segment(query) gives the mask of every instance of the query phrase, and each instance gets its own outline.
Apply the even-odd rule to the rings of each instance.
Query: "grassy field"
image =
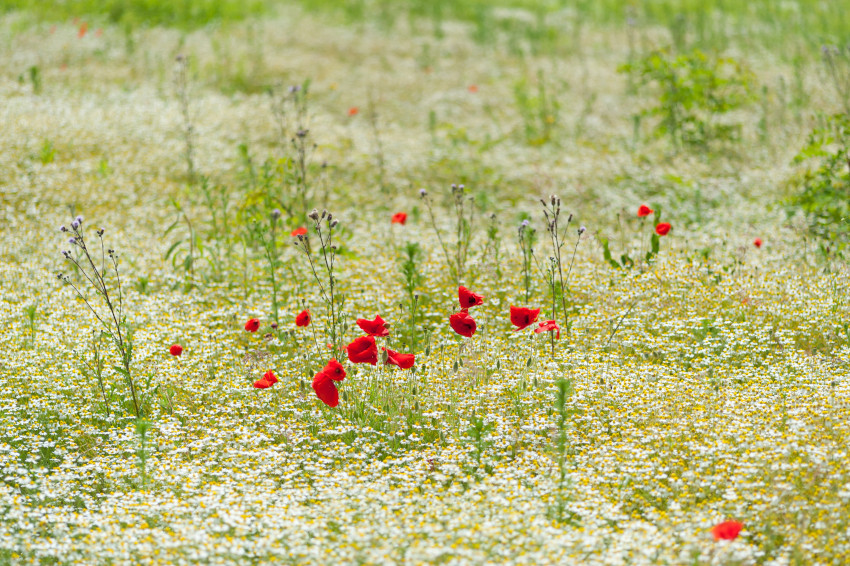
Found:
[[[445,1],[189,2],[75,0],[61,3],[0,1],[0,259],[0,564],[544,564],[837,565],[850,563],[850,92],[850,15],[841,2],[618,2]],[[332,357],[343,363],[344,381],[324,369]],[[484,299],[458,296],[461,285]]]

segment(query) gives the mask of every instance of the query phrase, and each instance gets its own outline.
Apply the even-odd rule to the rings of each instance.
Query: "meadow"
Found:
[[[850,16],[839,0],[598,2],[322,0],[318,1],[0,0],[0,345],[0,564],[386,564],[837,565],[850,563]]]

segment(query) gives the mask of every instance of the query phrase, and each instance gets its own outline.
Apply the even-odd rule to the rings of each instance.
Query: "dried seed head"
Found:
[[[328,215],[328,211],[325,209],[324,208],[321,214],[321,218],[323,219]]]
[[[330,228],[334,228],[338,225],[339,221],[338,219],[335,219],[329,224]]]
[[[315,221],[319,219],[319,214],[318,210],[315,208],[309,213],[308,217]]]

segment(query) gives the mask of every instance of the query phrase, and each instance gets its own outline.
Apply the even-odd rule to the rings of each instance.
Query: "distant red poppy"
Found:
[[[471,93],[476,93],[478,92],[478,88],[477,85],[473,84],[468,86],[468,91]]]
[[[88,24],[84,21],[79,27],[78,34],[78,38],[82,38],[86,35],[88,28]]]
[[[521,330],[533,324],[537,319],[541,309],[532,309],[524,307],[520,307],[510,306],[510,317],[511,323],[517,327],[515,331]]]
[[[386,348],[382,348],[387,354],[386,364],[396,365],[402,369],[409,369],[414,365],[415,359],[415,354],[403,354]]]
[[[352,117],[358,114],[359,110],[359,108],[355,106],[356,107],[353,107],[349,108],[348,112],[348,116]]]
[[[404,212],[398,212],[393,215],[391,219],[391,223],[405,225],[407,218],[407,214]]]
[[[450,325],[453,330],[461,336],[470,337],[476,333],[476,322],[468,313],[465,308],[459,312],[451,315],[449,319]]]
[[[549,321],[540,322],[538,327],[533,331],[536,333],[549,332],[556,331],[556,339],[560,339],[560,329],[555,320],[547,320]]]
[[[300,235],[306,235],[308,230],[304,227],[298,227],[291,232],[291,236],[296,237]]]
[[[638,217],[644,217],[648,216],[654,212],[653,210],[649,208],[649,206],[643,204],[639,206],[637,214]]]
[[[326,374],[331,379],[335,381],[340,381],[344,380],[347,374],[344,368],[336,359],[332,358],[326,365],[323,369],[322,372]]]
[[[244,327],[246,331],[251,332],[256,332],[259,328],[260,324],[259,320],[255,318],[251,318],[246,322]]]
[[[357,319],[356,322],[359,327],[367,334],[371,336],[383,337],[389,335],[389,330],[386,325],[386,323],[378,314],[373,321],[365,319]]]
[[[279,381],[271,369],[264,374],[263,379],[267,381],[271,386]]]
[[[761,239],[762,238],[755,238],[754,242],[754,246],[757,248],[759,248],[761,247],[763,243]]]
[[[254,382],[253,387],[259,389],[263,389],[271,387],[272,383],[265,379],[266,378],[262,378]]]
[[[670,223],[663,222],[656,225],[655,230],[656,233],[661,236],[664,236],[668,234],[672,227]]]
[[[733,540],[738,537],[739,534],[743,527],[743,523],[733,520],[729,520],[718,524],[711,528],[710,532],[711,532],[715,540]]]
[[[296,326],[301,327],[306,327],[310,324],[311,320],[311,316],[309,310],[305,309],[296,316],[295,320]]]
[[[459,286],[458,293],[459,301],[461,308],[466,309],[475,306],[479,306],[483,304],[484,298],[482,295],[473,293],[463,286]]]
[[[373,336],[364,336],[356,339],[349,344],[346,348],[349,360],[353,363],[368,363],[372,365],[377,365],[377,347]]]
[[[314,376],[312,386],[318,398],[327,405],[331,407],[336,407],[339,402],[339,398],[338,391],[332,380],[328,375],[321,371]]]
[[[183,349],[181,345],[177,344],[174,344],[170,347],[169,352],[172,356],[177,357],[181,355],[183,351]]]

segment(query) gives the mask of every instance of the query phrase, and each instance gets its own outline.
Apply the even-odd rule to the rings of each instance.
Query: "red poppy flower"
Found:
[[[304,310],[296,316],[295,320],[296,326],[301,327],[305,327],[309,325],[311,321],[311,316],[309,310]]]
[[[352,117],[358,114],[359,110],[359,108],[357,107],[350,107],[348,111],[348,116]]]
[[[402,354],[386,348],[382,348],[387,354],[386,364],[396,365],[402,369],[409,369],[414,365],[415,359],[415,354]]]
[[[389,330],[386,326],[386,322],[379,316],[376,316],[374,320],[370,321],[366,319],[357,319],[356,322],[359,327],[367,334],[371,336],[383,337],[389,335]]]
[[[344,380],[347,374],[344,368],[337,360],[332,358],[326,365],[323,369],[322,372],[329,376],[332,380],[336,381],[340,381]]]
[[[655,229],[656,233],[660,236],[664,236],[668,234],[672,227],[670,223],[663,222],[656,225]]]
[[[654,212],[654,211],[644,204],[643,204],[639,206],[637,214],[638,217],[644,217],[648,216]]]
[[[529,326],[536,321],[540,313],[540,309],[532,309],[524,307],[520,307],[510,306],[510,317],[511,323],[517,327],[515,331],[521,330]]]
[[[331,407],[337,407],[339,400],[338,390],[330,377],[322,371],[319,371],[314,377],[312,384],[312,386],[318,398],[327,405]]]
[[[715,540],[733,540],[738,537],[739,534],[743,527],[743,523],[733,520],[727,520],[712,527],[711,532]]]
[[[291,232],[291,236],[296,237],[300,235],[306,235],[308,230],[304,227],[298,227]]]
[[[762,246],[763,242],[762,242],[761,238],[756,238],[754,241],[754,245],[756,248],[760,248]]]
[[[468,86],[468,91],[471,93],[476,93],[478,92],[478,88],[477,85],[473,84]]]
[[[470,337],[476,333],[476,322],[468,313],[465,309],[457,313],[451,315],[449,319],[450,325],[454,331],[462,336]]]
[[[535,333],[549,332],[556,331],[556,339],[560,339],[560,329],[555,320],[549,320],[539,323],[539,327],[534,330]]]
[[[83,38],[86,34],[88,29],[88,24],[84,21],[80,26],[78,32],[78,36],[79,38]]]
[[[178,344],[175,344],[170,347],[169,351],[171,355],[176,357],[181,355],[183,351],[183,347]]]
[[[265,379],[266,378],[262,378],[254,382],[253,387],[259,389],[263,389],[271,387],[272,383]]]
[[[368,363],[372,365],[377,365],[377,347],[373,336],[364,336],[354,340],[346,348],[349,360],[353,363]]]
[[[458,290],[459,302],[462,309],[467,309],[474,306],[478,306],[483,304],[484,296],[470,292],[466,287],[460,286]]]
[[[391,219],[391,223],[404,225],[406,224],[407,214],[404,212],[398,212],[393,215]]]
[[[245,330],[249,332],[256,332],[259,328],[260,324],[259,320],[255,318],[250,318],[245,324]]]
[[[271,386],[279,381],[271,369],[264,374],[263,379],[269,383]]]

